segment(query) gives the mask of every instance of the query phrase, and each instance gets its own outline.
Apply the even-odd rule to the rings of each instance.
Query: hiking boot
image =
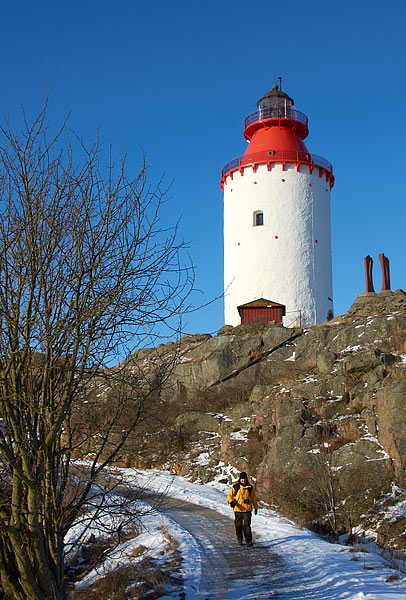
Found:
[[[253,545],[252,541],[248,541],[246,545],[249,547],[252,547]]]
[[[238,545],[242,546],[243,545],[243,541],[241,540],[237,540],[238,544]]]

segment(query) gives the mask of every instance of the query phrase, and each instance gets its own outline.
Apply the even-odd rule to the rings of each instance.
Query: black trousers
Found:
[[[251,521],[251,512],[234,512],[235,518],[235,527],[237,539],[241,543],[243,539],[243,533],[246,542],[252,542]]]

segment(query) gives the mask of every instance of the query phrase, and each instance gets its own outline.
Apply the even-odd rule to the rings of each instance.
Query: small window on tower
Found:
[[[262,226],[264,223],[264,217],[263,212],[259,211],[255,211],[257,212],[254,212],[254,226]]]

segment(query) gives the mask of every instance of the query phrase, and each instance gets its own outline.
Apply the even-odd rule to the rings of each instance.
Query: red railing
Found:
[[[286,163],[284,162],[302,163],[322,168],[332,176],[333,174],[333,168],[331,163],[322,157],[314,154],[290,150],[284,151],[280,150],[272,153],[272,156],[267,152],[262,152],[249,155],[236,157],[227,163],[222,170],[222,181],[229,173],[246,166],[272,163],[273,162]]]
[[[272,118],[278,118],[289,119],[297,121],[303,124],[307,127],[308,125],[308,119],[306,115],[302,112],[298,111],[294,108],[288,107],[279,107],[277,108],[268,108],[260,109],[252,113],[245,119],[244,124],[244,129],[247,129],[247,127],[254,123]]]

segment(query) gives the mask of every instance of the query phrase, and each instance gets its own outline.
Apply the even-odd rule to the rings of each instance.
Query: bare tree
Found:
[[[65,123],[54,137],[46,126],[46,106],[31,123],[25,116],[22,133],[16,133],[8,121],[1,131],[0,152],[0,383],[0,456],[3,464],[0,500],[0,582],[6,597],[15,600],[61,600],[66,598],[64,578],[64,536],[89,500],[93,484],[103,468],[115,459],[134,428],[146,399],[157,382],[149,377],[139,387],[140,375],[129,378],[123,360],[140,343],[185,311],[185,301],[193,285],[193,270],[180,264],[179,253],[185,246],[178,238],[177,229],[163,229],[159,219],[160,208],[165,195],[160,182],[154,187],[148,187],[145,161],[135,179],[127,176],[126,155],[114,156],[110,142],[97,141],[89,148],[69,132]],[[97,415],[98,439],[85,484],[72,485],[72,456],[91,436],[91,428],[82,426],[78,414],[93,419],[86,406],[91,389],[101,385],[109,386],[111,402]],[[74,151],[81,153],[79,162],[74,159]]]
[[[332,533],[333,540],[337,540],[339,535],[338,522],[338,507],[340,500],[340,494],[341,490],[339,473],[340,468],[336,463],[335,456],[330,437],[326,436],[321,438],[317,452],[312,454],[312,458],[309,464],[310,468],[310,472],[307,487],[311,494],[312,498],[312,504],[319,509],[326,520]]]

